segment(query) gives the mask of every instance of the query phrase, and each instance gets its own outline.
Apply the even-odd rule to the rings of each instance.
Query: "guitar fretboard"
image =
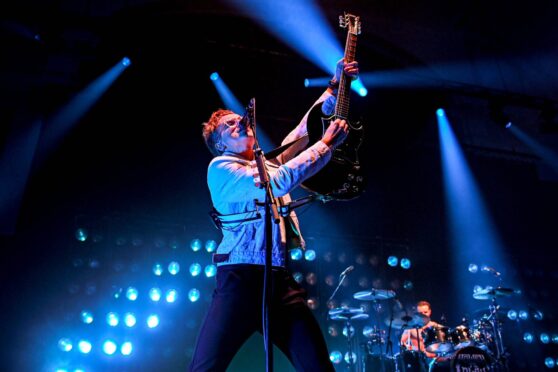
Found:
[[[350,94],[351,78],[349,78],[342,73],[340,78],[340,82],[335,110],[335,116],[344,119],[348,118],[350,98]],[[357,37],[354,33],[348,32],[346,41],[344,58],[347,63],[351,62],[355,60],[356,47],[356,43]]]

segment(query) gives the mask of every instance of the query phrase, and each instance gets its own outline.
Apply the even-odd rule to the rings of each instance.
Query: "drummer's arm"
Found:
[[[409,331],[407,330],[405,330],[402,334],[400,341],[400,344],[403,345],[407,345],[409,338]]]

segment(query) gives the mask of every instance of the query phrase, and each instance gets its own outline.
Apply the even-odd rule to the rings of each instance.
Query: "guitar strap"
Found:
[[[286,144],[276,148],[266,153],[265,154],[266,159],[270,160],[276,158],[291,146],[296,143],[303,139],[308,137],[308,134],[305,134],[305,135],[298,138]]]

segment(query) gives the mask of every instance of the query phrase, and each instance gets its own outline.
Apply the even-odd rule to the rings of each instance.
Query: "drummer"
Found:
[[[408,328],[403,331],[400,341],[400,345],[404,348],[408,350],[419,350],[425,354],[429,358],[435,358],[438,356],[425,350],[424,341],[422,335],[422,331],[427,328],[433,326],[439,326],[439,324],[431,320],[430,319],[432,312],[431,306],[429,302],[423,300],[418,302],[416,306],[417,313],[422,314],[425,318],[426,324],[420,328]]]

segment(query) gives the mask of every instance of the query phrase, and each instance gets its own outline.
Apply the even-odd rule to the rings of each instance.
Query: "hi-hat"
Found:
[[[494,298],[509,297],[516,293],[515,289],[510,288],[496,287],[498,288],[487,287],[487,288],[476,291],[473,294],[473,298],[480,300],[490,300]]]
[[[417,312],[413,313],[408,313],[404,312],[394,317],[394,318],[391,324],[392,327],[397,329],[410,328],[420,328],[426,325],[430,322],[430,318],[423,314]],[[391,319],[387,319],[385,322],[388,326]]]
[[[353,297],[358,300],[368,300],[368,301],[389,299],[395,297],[396,293],[392,290],[377,289],[373,289],[368,291],[361,291],[354,294]]]
[[[364,311],[362,308],[358,308],[340,307],[341,308],[336,308],[329,310],[328,314],[332,320],[361,320],[368,319],[369,315],[364,313]]]

